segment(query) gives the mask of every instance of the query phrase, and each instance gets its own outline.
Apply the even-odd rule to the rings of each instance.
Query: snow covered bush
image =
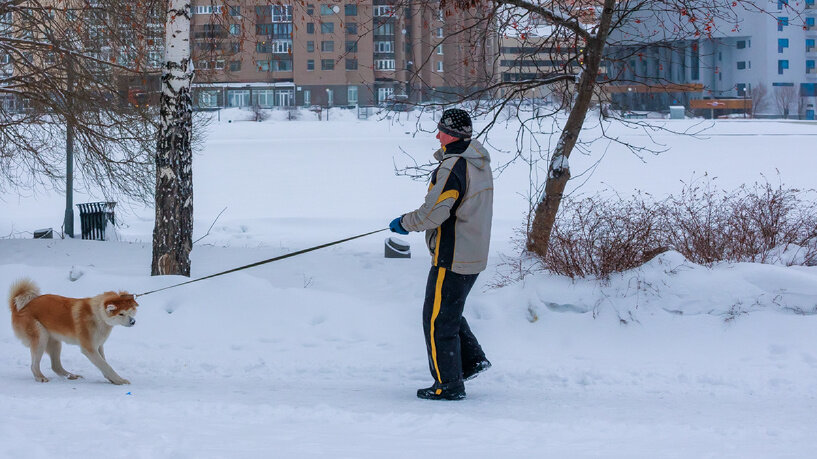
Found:
[[[640,194],[627,198],[596,195],[579,199],[565,198],[554,228],[546,256],[539,260],[545,270],[572,278],[593,277],[606,280],[611,274],[636,268],[660,253],[670,250],[676,251],[695,264],[710,266],[719,262],[750,262],[792,265],[817,265],[817,202],[808,199],[811,192],[786,188],[782,184],[757,183],[728,192],[716,187],[714,179],[701,179],[688,184],[678,196],[672,195],[659,202],[648,195]]]
[[[656,205],[638,195],[628,199],[606,199],[599,194],[579,200],[563,199],[562,208],[554,227],[546,257],[541,260],[546,270],[572,278],[592,276],[606,279],[611,273],[625,271],[639,266],[657,254],[666,251],[657,218]]]

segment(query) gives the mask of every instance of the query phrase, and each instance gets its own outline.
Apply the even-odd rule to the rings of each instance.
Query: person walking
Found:
[[[417,390],[418,398],[436,400],[458,400],[466,397],[464,382],[492,366],[462,314],[466,299],[478,276],[487,266],[492,217],[493,195],[493,183],[489,152],[477,141],[472,139],[472,120],[466,111],[458,109],[445,110],[438,124],[437,138],[442,146],[433,156],[440,163],[432,174],[428,192],[423,203],[418,209],[394,219],[390,225],[391,231],[404,235],[411,231],[425,231],[425,237],[431,256],[431,268],[428,276],[423,313],[423,325],[430,371],[434,381],[433,386]]]

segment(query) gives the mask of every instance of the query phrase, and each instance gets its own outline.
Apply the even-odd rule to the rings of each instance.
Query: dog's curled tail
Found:
[[[25,278],[16,281],[10,288],[9,299],[9,306],[13,314],[21,310],[32,300],[40,295],[39,288],[29,279]]]

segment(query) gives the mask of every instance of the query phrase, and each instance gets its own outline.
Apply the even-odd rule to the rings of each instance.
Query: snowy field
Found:
[[[8,312],[0,315],[0,457],[176,457],[337,457],[341,458],[426,457],[608,457],[757,458],[814,457],[817,439],[817,268],[745,264],[700,268],[670,252],[605,284],[537,274],[522,283],[491,290],[502,255],[513,255],[512,234],[524,222],[528,169],[517,163],[497,177],[491,263],[470,296],[465,313],[494,367],[466,385],[468,398],[458,403],[417,400],[415,390],[430,385],[421,322],[423,291],[430,261],[418,232],[405,237],[414,252],[410,260],[383,259],[383,233],[239,273],[143,297],[135,328],[116,328],[105,346],[109,362],[132,385],[111,386],[74,345],[63,347],[63,366],[85,378],[71,382],[55,376],[44,357],[47,384],[33,382],[28,351],[12,334]],[[416,120],[358,120],[333,111],[333,121],[239,121],[247,114],[227,111],[210,127],[204,149],[194,158],[195,238],[203,237],[221,210],[227,209],[191,254],[195,277],[387,226],[391,219],[420,205],[426,185],[394,174],[394,166],[409,162],[401,148],[423,162],[436,148],[433,133],[416,133]],[[596,143],[589,154],[570,158],[574,176],[604,157],[578,193],[644,191],[659,195],[679,192],[683,182],[708,173],[726,188],[778,176],[789,187],[814,188],[817,123],[721,120],[696,139],[657,131],[651,135],[669,151],[640,159],[615,144]],[[82,297],[117,288],[140,293],[181,280],[149,277],[153,210],[134,204],[118,203],[119,241],[31,240],[30,230],[61,226],[64,198],[57,192],[41,191],[31,196],[0,195],[0,270],[2,294],[18,276],[33,277],[45,292]],[[494,147],[511,150],[516,130],[499,126],[490,137]],[[625,141],[644,144],[651,138],[644,132],[612,125],[611,132]],[[695,121],[653,121],[679,131],[695,125]],[[74,202],[100,199],[81,190]],[[424,118],[419,126],[431,131],[434,122]],[[495,164],[510,157],[497,151]]]

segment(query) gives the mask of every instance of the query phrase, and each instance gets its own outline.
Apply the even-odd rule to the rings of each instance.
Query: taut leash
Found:
[[[196,282],[242,270],[254,267],[295,256],[342,243],[384,231],[390,228],[384,228],[373,231],[317,246],[301,250],[258,262],[199,278],[154,290],[138,294],[132,296],[138,297]]]

